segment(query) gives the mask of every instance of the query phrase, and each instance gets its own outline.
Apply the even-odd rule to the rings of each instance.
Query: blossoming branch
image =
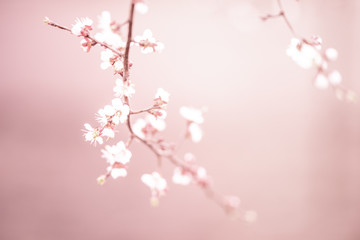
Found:
[[[313,36],[309,38],[305,38],[300,36],[296,33],[287,16],[282,4],[282,0],[277,0],[277,4],[279,9],[279,12],[275,14],[268,14],[260,18],[264,21],[275,18],[282,18],[293,36],[293,37],[286,53],[290,57],[301,67],[305,69],[316,68],[316,74],[313,80],[314,86],[320,89],[332,89],[337,99],[349,102],[357,102],[357,95],[353,91],[348,89],[342,85],[342,76],[338,70],[329,68],[329,64],[337,60],[338,56],[338,51],[334,48],[327,48],[323,51],[322,40],[319,36]]]
[[[101,151],[101,157],[105,159],[108,165],[105,173],[97,178],[98,184],[103,184],[110,178],[116,179],[127,176],[128,166],[133,154],[129,149],[134,140],[144,145],[152,151],[156,158],[160,170],[162,161],[166,159],[175,166],[172,179],[173,183],[183,185],[195,184],[201,188],[209,198],[216,202],[227,214],[235,219],[251,222],[256,219],[256,213],[252,211],[244,211],[239,209],[240,201],[237,196],[222,196],[212,188],[211,180],[205,168],[197,164],[195,156],[191,153],[186,153],[184,157],[179,157],[176,153],[176,145],[166,141],[158,134],[166,129],[165,121],[167,114],[166,110],[170,95],[165,89],[157,88],[152,104],[147,108],[135,112],[131,107],[130,100],[135,95],[135,86],[130,77],[130,70],[133,64],[129,57],[131,47],[139,47],[144,54],[161,52],[165,45],[154,38],[151,30],[147,29],[141,35],[133,37],[134,12],[146,13],[148,8],[144,0],[131,0],[129,19],[119,24],[112,19],[109,12],[103,12],[99,18],[99,27],[101,31],[92,36],[93,22],[90,18],[77,18],[74,25],[70,28],[59,25],[47,18],[43,21],[48,25],[66,31],[80,38],[80,47],[86,52],[90,52],[91,48],[97,45],[103,48],[101,55],[101,69],[112,69],[115,76],[114,97],[111,103],[98,110],[96,119],[99,125],[93,127],[89,123],[84,124],[85,140],[95,145],[115,138],[115,129],[123,124],[129,131],[129,136],[126,141],[122,140],[113,145],[107,145]],[[203,110],[185,106],[180,108],[180,114],[186,121],[187,131],[185,137],[194,142],[201,141],[203,134],[201,126],[204,121]],[[168,190],[168,184],[166,179],[162,177],[159,170],[154,172],[142,175],[141,180],[150,190],[151,195],[150,201],[153,206],[158,206],[160,197],[167,195]],[[138,118],[133,125],[130,117],[145,113],[145,118]],[[127,38],[123,40],[122,31],[127,25]]]

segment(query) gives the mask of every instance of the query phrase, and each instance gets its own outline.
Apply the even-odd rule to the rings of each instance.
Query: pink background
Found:
[[[360,240],[360,106],[338,102],[330,91],[319,91],[310,83],[315,71],[301,69],[284,53],[292,37],[281,19],[261,23],[258,16],[278,11],[274,1],[251,0],[237,1],[233,0],[219,1],[211,0],[149,1],[150,11],[145,15],[136,15],[134,33],[140,35],[145,28],[151,28],[156,38],[165,43],[165,51],[161,54],[142,55],[137,48],[131,51],[133,63],[132,78],[136,85],[134,108],[139,109],[150,105],[157,88],[162,87],[172,93],[168,110],[168,128],[164,135],[171,140],[176,140],[185,127],[177,110],[183,105],[208,107],[203,127],[205,131],[204,139],[200,144],[185,143],[180,152],[192,151],[214,179],[214,187],[222,193],[240,195],[243,209],[255,209],[259,214],[259,220],[253,225],[232,221],[195,186],[183,187],[170,184],[168,196],[162,198],[158,209],[149,206],[150,191],[140,181],[141,174],[156,170],[155,157],[142,145],[135,143],[130,147],[133,154],[127,178],[109,182],[102,187],[96,184],[96,178],[106,170],[105,160],[100,158],[100,148],[90,146],[84,141],[81,130],[85,121],[95,125],[94,112],[110,102],[115,79],[110,71],[101,71],[100,66],[99,47],[87,54],[79,48],[79,39],[67,33],[44,25],[42,21],[45,16],[69,27],[76,17],[87,16],[95,20],[102,10],[109,10],[120,22],[127,18],[129,1],[42,1],[0,1],[0,25],[1,29],[0,136],[1,163],[0,174],[0,239],[8,240],[77,239],[142,239],[175,240],[179,239],[314,240]],[[284,5],[297,32],[307,37],[317,33],[324,39],[324,46],[337,48],[340,54],[338,61],[331,65],[341,72],[348,87],[360,93],[360,44],[360,0],[302,0],[298,1],[286,0]],[[172,166],[167,162],[163,171],[168,180],[172,172]],[[126,140],[128,133],[120,127],[117,140]]]

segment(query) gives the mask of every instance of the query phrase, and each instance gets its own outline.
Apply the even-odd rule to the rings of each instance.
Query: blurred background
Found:
[[[275,19],[261,23],[259,16],[278,12],[276,2],[271,0],[185,0],[179,1],[149,0],[149,12],[145,15],[135,14],[134,35],[140,35],[148,27],[157,39],[165,44],[165,50],[160,54],[143,55],[138,48],[130,51],[134,64],[131,73],[137,92],[133,100],[134,109],[140,109],[149,106],[158,87],[162,87],[171,93],[165,136],[171,141],[176,141],[185,129],[185,122],[178,113],[181,106],[208,107],[203,128],[205,133],[203,141],[197,144],[189,142],[181,145],[180,156],[189,151],[195,154],[200,165],[205,167],[214,180],[214,188],[226,195],[231,194],[241,196],[241,209],[255,209],[259,215],[258,221],[253,224],[231,221],[215,203],[209,200],[197,186],[182,187],[170,183],[173,166],[165,162],[163,172],[169,183],[169,194],[161,200],[158,209],[149,205],[150,190],[140,181],[140,175],[156,170],[156,159],[147,148],[136,142],[130,147],[133,154],[127,178],[108,181],[103,187],[96,184],[96,178],[104,173],[107,165],[100,152],[101,147],[94,147],[85,142],[81,130],[86,122],[95,125],[95,112],[111,102],[115,78],[110,70],[100,70],[100,49],[96,48],[85,54],[80,47],[80,39],[60,30],[46,26],[43,22],[45,16],[62,25],[71,26],[76,17],[91,17],[95,23],[103,10],[111,11],[113,18],[121,22],[128,17],[129,1],[68,1],[41,0],[25,1],[0,1],[1,45],[0,116],[0,239],[8,240],[77,239],[142,239],[175,240],[179,239],[310,240],[360,240],[360,104],[349,104],[336,100],[331,91],[320,91],[311,84],[316,71],[300,69],[285,53],[292,36],[282,19]],[[324,46],[337,48],[340,58],[330,66],[341,71],[346,86],[360,94],[360,28],[360,0],[284,0],[284,7],[297,32],[306,37],[316,34],[322,37]],[[128,132],[121,126],[115,142],[128,139]]]

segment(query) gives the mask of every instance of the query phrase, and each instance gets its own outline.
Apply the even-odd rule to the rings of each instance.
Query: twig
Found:
[[[282,5],[282,4],[281,0],[277,0],[277,3],[280,10],[277,14],[268,14],[264,16],[260,17],[263,21],[267,21],[269,19],[281,17],[285,22],[287,26],[293,35],[296,37],[297,35],[294,30],[294,29],[291,24],[289,20],[286,15],[286,13]]]
[[[109,45],[104,42],[100,42],[98,41],[94,38],[89,35],[85,36],[83,36],[91,40],[93,46],[98,44],[99,45],[105,48],[110,50],[114,53],[120,57],[124,57],[122,56],[124,55],[117,50],[113,48]],[[46,19],[45,23],[50,26],[58,28],[62,30],[63,30],[70,32],[72,35],[72,33],[71,29],[68,28],[55,23],[47,19]]]

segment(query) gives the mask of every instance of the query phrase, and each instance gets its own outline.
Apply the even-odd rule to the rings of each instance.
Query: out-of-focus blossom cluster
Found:
[[[196,164],[196,159],[194,155],[190,153],[186,153],[184,157],[184,162],[186,165],[182,167],[175,167],[172,179],[175,184],[184,185],[189,185],[190,183],[194,183],[204,187],[211,183],[208,175],[206,169]]]
[[[143,174],[141,178],[142,182],[150,188],[151,192],[151,202],[152,206],[158,206],[160,197],[165,195],[167,191],[167,182],[158,172],[154,172],[151,174]]]
[[[314,79],[314,86],[320,89],[326,89],[331,88],[334,90],[336,97],[340,100],[346,100],[352,102],[356,100],[356,96],[354,92],[350,90],[345,89],[342,85],[342,76],[338,70],[332,69],[329,68],[329,64],[337,60],[338,56],[338,51],[333,48],[328,48],[323,50],[322,44],[322,40],[319,36],[314,36],[309,39],[310,40],[304,39],[293,38],[287,50],[287,55],[293,59],[299,66],[305,69],[315,68],[318,71]]]

